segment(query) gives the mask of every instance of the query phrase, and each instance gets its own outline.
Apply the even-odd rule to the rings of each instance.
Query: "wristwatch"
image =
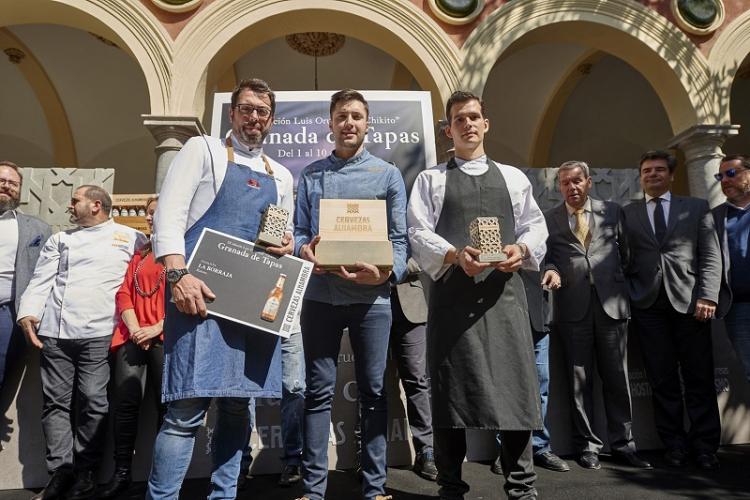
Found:
[[[520,249],[522,253],[522,259],[525,260],[529,258],[530,257],[530,253],[528,247],[525,243],[516,243],[516,244]]]
[[[166,281],[170,284],[175,284],[185,275],[190,274],[187,268],[183,268],[181,269],[170,269],[166,271]]]

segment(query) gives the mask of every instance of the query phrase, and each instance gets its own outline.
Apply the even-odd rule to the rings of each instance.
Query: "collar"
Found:
[[[740,211],[745,211],[750,210],[750,204],[749,204],[744,207],[742,207],[735,205],[728,201],[725,202],[728,208]]]
[[[85,227],[80,227],[77,229],[84,230],[96,230],[104,228],[109,225],[114,224],[114,219],[110,218],[105,221],[93,226]]]
[[[231,135],[232,147],[238,152],[244,156],[252,158],[260,157],[263,153],[262,147],[251,149],[242,143],[232,134]]]
[[[459,157],[453,156],[457,167],[466,173],[476,172],[476,173],[480,174],[486,171],[489,165],[487,156],[486,154],[479,157],[469,160],[463,159]]]
[[[582,208],[585,213],[591,213],[592,211],[592,207],[591,198],[587,196],[587,198]],[[575,213],[578,209],[574,208],[571,206],[566,202],[565,201],[565,205],[568,215],[571,216],[575,214]]]
[[[662,201],[671,202],[671,198],[672,196],[670,191],[668,191],[659,196],[659,197]],[[645,202],[647,203],[651,201],[651,200],[655,198],[645,193],[644,192]]]
[[[342,166],[348,164],[354,164],[359,163],[366,160],[372,155],[364,147],[360,153],[348,159],[343,159],[337,156],[335,150],[329,155],[329,159],[334,165],[338,166]]]
[[[17,215],[15,209],[13,210],[8,210],[1,215],[0,216],[0,220],[12,219],[16,219]]]

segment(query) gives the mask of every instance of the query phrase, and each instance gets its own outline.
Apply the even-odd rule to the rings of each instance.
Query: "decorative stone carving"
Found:
[[[18,64],[27,56],[21,49],[10,47],[12,48],[7,48],[3,51],[8,57],[9,61],[13,64]]]
[[[296,33],[286,36],[286,42],[292,49],[307,56],[318,57],[330,56],[336,53],[343,47],[346,39],[344,35],[326,32],[305,32],[303,33]]]
[[[52,226],[54,231],[69,229],[75,226],[69,222],[69,216],[67,209],[74,190],[78,187],[85,184],[97,185],[102,187],[112,194],[115,170],[102,168],[92,169],[64,168],[24,168],[20,210],[24,213],[38,217]]]
[[[479,262],[500,262],[505,261],[508,257],[502,252],[501,229],[498,217],[477,217],[469,224],[469,230],[471,246],[481,252],[478,258]]]
[[[642,198],[643,194],[640,186],[638,169],[595,168],[590,170],[593,185],[589,195],[595,198],[610,201],[623,205]],[[557,168],[521,168],[531,182],[535,198],[540,208],[544,211],[555,206],[563,201],[563,197],[559,190],[557,178]]]

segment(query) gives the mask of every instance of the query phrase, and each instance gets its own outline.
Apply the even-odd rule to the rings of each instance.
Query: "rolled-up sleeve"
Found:
[[[423,172],[418,175],[413,186],[408,206],[407,213],[408,234],[413,258],[420,266],[433,280],[437,280],[450,266],[444,263],[446,253],[454,246],[435,232],[440,213],[441,206],[436,206],[435,198],[441,199],[444,194],[443,192],[435,193],[439,186],[432,184],[433,178],[428,172]]]
[[[529,251],[529,258],[523,261],[522,268],[536,271],[540,270],[541,264],[544,260],[547,248],[546,243],[548,235],[548,230],[544,216],[533,196],[531,186],[527,181],[527,185],[522,189],[522,195],[518,201],[518,205],[514,204],[514,208],[516,219],[516,238],[517,242],[524,243],[527,247]]]

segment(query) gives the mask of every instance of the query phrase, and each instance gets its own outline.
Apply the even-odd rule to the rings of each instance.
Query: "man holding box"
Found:
[[[489,126],[481,99],[470,92],[457,91],[449,98],[446,108],[448,123],[447,134],[454,142],[456,156],[449,161],[420,173],[415,182],[408,209],[409,236],[414,258],[432,279],[427,326],[428,362],[431,377],[435,455],[441,499],[462,500],[470,487],[461,478],[461,467],[466,454],[466,429],[500,430],[502,437],[501,464],[506,479],[505,490],[510,498],[536,498],[535,479],[531,438],[532,430],[541,429],[539,388],[524,285],[517,272],[521,267],[537,271],[546,251],[547,230],[544,218],[532,195],[532,187],[524,174],[515,167],[493,163],[484,152],[483,141]],[[498,217],[505,261],[492,263],[480,261],[480,250],[470,246],[469,224],[478,217]]]
[[[330,127],[335,143],[335,151],[328,157],[306,167],[299,178],[295,219],[296,254],[316,264],[315,273],[308,285],[301,314],[306,370],[304,473],[304,500],[321,500],[325,497],[328,468],[327,448],[339,350],[343,330],[347,327],[356,360],[355,369],[362,414],[363,434],[363,495],[366,500],[384,500],[392,497],[384,495],[386,472],[386,438],[387,422],[384,377],[391,324],[390,283],[402,281],[407,271],[406,192],[400,171],[393,165],[370,154],[363,146],[368,124],[368,103],[359,92],[346,88],[331,97]],[[392,269],[385,271],[368,262],[357,262],[354,269],[339,268],[328,273],[319,266],[315,251],[320,238],[320,200],[325,199],[377,199],[386,201],[388,234],[393,253]]]

